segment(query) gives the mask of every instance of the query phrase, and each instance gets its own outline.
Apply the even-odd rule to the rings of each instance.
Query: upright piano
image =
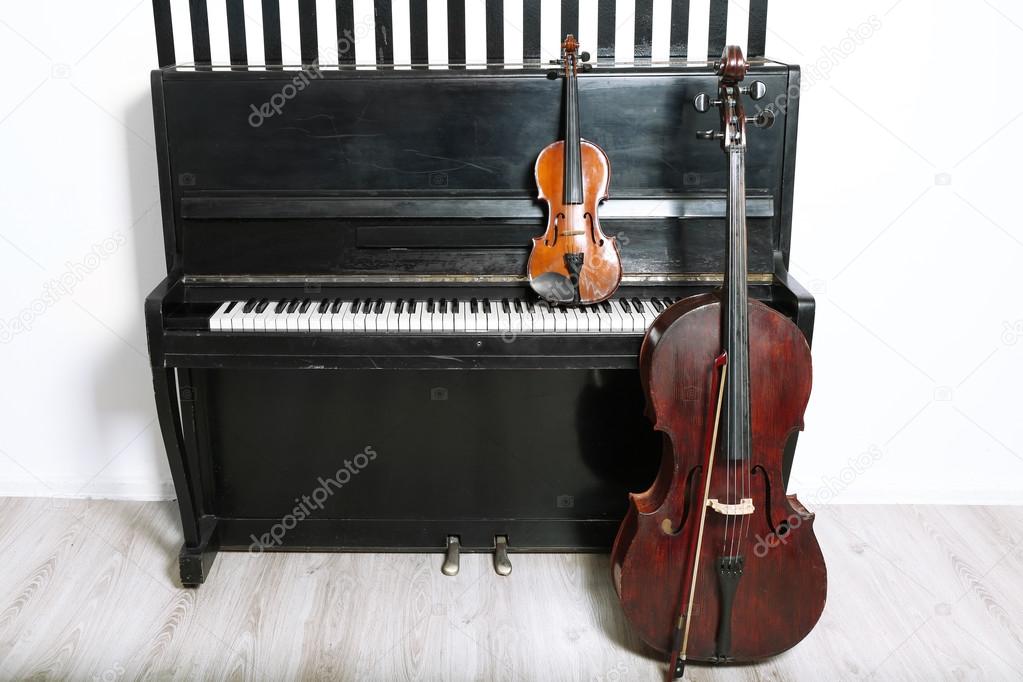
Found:
[[[304,65],[285,67],[268,39],[266,66],[250,67],[235,47],[243,27],[229,12],[233,65],[213,67],[199,40],[195,65],[175,64],[167,1],[155,0],[161,68],[151,74],[168,274],[146,300],[147,332],[159,417],[182,518],[181,581],[188,586],[202,584],[218,550],[413,551],[570,551],[607,552],[626,507],[626,494],[649,486],[659,464],[662,444],[646,419],[636,359],[645,329],[665,305],[719,285],[723,268],[726,171],[718,147],[696,137],[718,122],[693,108],[694,96],[716,91],[713,63],[688,58],[674,43],[671,63],[614,63],[613,46],[599,45],[594,70],[580,75],[581,133],[604,148],[612,162],[611,198],[599,210],[604,231],[618,237],[625,271],[621,289],[608,303],[584,308],[553,308],[535,299],[524,277],[530,242],[546,224],[532,175],[539,149],[560,135],[561,83],[537,57],[520,66],[424,68],[422,49],[415,68],[312,64],[316,3],[301,3]],[[814,299],[788,274],[799,85],[799,69],[762,58],[763,28],[751,20],[751,81],[763,82],[776,123],[751,137],[748,164],[751,294],[793,318],[809,338],[813,327]],[[193,37],[209,35],[201,11],[191,15]],[[711,22],[712,53],[725,40]],[[501,24],[487,22],[488,48]]]

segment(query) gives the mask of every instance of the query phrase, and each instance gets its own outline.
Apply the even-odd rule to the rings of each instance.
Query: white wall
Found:
[[[871,0],[856,3],[772,2],[768,54],[806,67],[799,142],[793,271],[817,295],[816,384],[791,486],[806,501],[1022,502],[1023,444],[1019,397],[1023,368],[1023,304],[1016,275],[1023,256],[1015,162],[1023,140],[1023,99],[1016,47],[1023,36],[1023,8],[1007,0],[978,3],[917,0]],[[163,277],[163,259],[148,78],[156,61],[150,3],[125,0],[90,3],[6,3],[0,9],[0,60],[8,66],[0,96],[0,376],[0,494],[158,498],[173,496],[151,396],[142,311],[143,296]],[[210,3],[215,56],[227,57],[222,3]],[[545,2],[545,49],[556,50],[558,2]],[[444,56],[443,2],[431,9],[435,56]],[[514,36],[520,3],[508,0],[509,55],[521,46]],[[619,6],[619,36],[631,41],[630,2]],[[732,3],[731,38],[744,34],[743,4]],[[655,56],[666,49],[667,21],[656,21]],[[358,1],[356,21],[372,25],[371,2]],[[694,2],[693,28],[705,23],[707,0]],[[286,41],[297,46],[297,22],[285,15]],[[258,23],[250,20],[250,51],[259,54]],[[468,17],[482,26],[481,2],[471,0]],[[592,22],[582,23],[583,47],[594,41]],[[704,49],[707,37],[694,30],[693,53]],[[177,27],[184,29],[184,1],[176,1]],[[359,41],[357,55],[372,55],[371,43]],[[29,321],[24,332],[13,328],[18,318]],[[483,55],[482,46],[470,46],[469,57]],[[669,2],[656,0],[661,17]]]

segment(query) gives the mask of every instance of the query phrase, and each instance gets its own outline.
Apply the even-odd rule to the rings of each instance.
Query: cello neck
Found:
[[[565,86],[564,174],[563,187],[563,204],[583,204],[582,164],[581,159],[581,143],[579,121],[578,86],[576,70],[575,55],[569,53],[565,58],[566,71]]]
[[[725,391],[725,407],[724,452],[730,460],[740,460],[749,456],[750,444],[749,409],[749,380],[748,283],[745,169],[745,144],[735,144],[728,147],[729,167],[729,180],[727,214],[728,232],[728,250],[723,302],[723,341],[728,360],[729,375]]]

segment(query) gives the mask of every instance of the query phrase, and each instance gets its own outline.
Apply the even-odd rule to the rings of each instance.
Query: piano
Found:
[[[506,552],[608,550],[626,507],[626,492],[644,489],[655,476],[662,445],[645,416],[636,360],[644,332],[665,305],[718,286],[723,272],[726,172],[719,149],[695,136],[717,122],[693,109],[693,97],[717,84],[712,64],[678,54],[671,64],[612,64],[605,44],[595,69],[580,76],[583,135],[604,147],[612,163],[611,199],[600,207],[603,230],[619,239],[625,272],[618,294],[604,304],[578,308],[551,306],[536,299],[524,277],[530,242],[546,224],[531,173],[535,156],[559,132],[560,84],[537,59],[525,65],[438,69],[281,64],[270,41],[267,66],[249,67],[240,56],[227,68],[212,66],[200,48],[195,65],[175,64],[167,3],[155,2],[161,67],[151,75],[168,275],[146,300],[146,325],[159,419],[181,513],[184,542],[179,559],[182,584],[196,587],[206,579],[218,551],[448,551],[445,572],[457,571],[457,552]],[[749,80],[764,83],[776,123],[752,138],[748,155],[750,292],[792,318],[812,337],[813,297],[788,273],[800,71],[753,52]],[[304,73],[309,85],[290,98],[275,98]],[[271,100],[284,104],[254,123],[250,113]],[[191,16],[193,35],[203,35],[205,17]],[[316,25],[302,2],[301,26]]]

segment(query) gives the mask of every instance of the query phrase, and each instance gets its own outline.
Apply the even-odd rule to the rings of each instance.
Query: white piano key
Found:
[[[576,330],[579,332],[589,332],[589,317],[585,307],[576,307],[571,309],[572,312],[575,318],[576,326]]]
[[[545,333],[555,333],[559,331],[554,311],[548,304],[539,304],[537,307],[541,314],[543,325],[542,331]]]
[[[379,313],[376,312],[377,304],[377,300],[372,300],[369,304],[368,310],[364,310],[364,328],[367,333],[373,333],[380,330],[380,326],[378,323]]]
[[[410,331],[410,325],[411,317],[410,308],[408,300],[402,299],[402,311],[398,315],[397,323],[399,332],[406,333]]]
[[[354,301],[344,301],[336,314],[332,312],[332,321],[331,323],[333,331],[352,332],[355,330],[355,316],[353,311],[354,305]]]
[[[461,299],[458,304],[458,311],[454,313],[454,324],[453,329],[456,334],[465,333],[466,329],[466,324],[467,302]]]
[[[624,322],[621,313],[622,312],[619,306],[613,302],[611,304],[611,311],[607,314],[610,319],[610,328],[613,333],[621,333],[626,331],[623,326]]]
[[[231,303],[229,300],[220,305],[214,314],[209,319],[209,327],[211,331],[221,331],[224,314]]]
[[[315,312],[315,304],[311,301],[308,302],[308,307],[305,312],[302,312],[302,307],[305,303],[300,304],[296,322],[298,331],[303,332],[310,332],[310,318]]]
[[[412,333],[418,333],[422,331],[422,317],[425,304],[423,301],[415,300],[415,310],[410,314],[409,325],[409,331]]]
[[[399,316],[397,312],[397,301],[389,301],[384,304],[384,310],[379,316],[380,324],[377,331],[383,331],[396,334],[399,330]]]
[[[228,329],[237,332],[243,331],[243,324],[242,320],[244,316],[243,310],[245,303],[244,301],[238,301],[229,319]]]

